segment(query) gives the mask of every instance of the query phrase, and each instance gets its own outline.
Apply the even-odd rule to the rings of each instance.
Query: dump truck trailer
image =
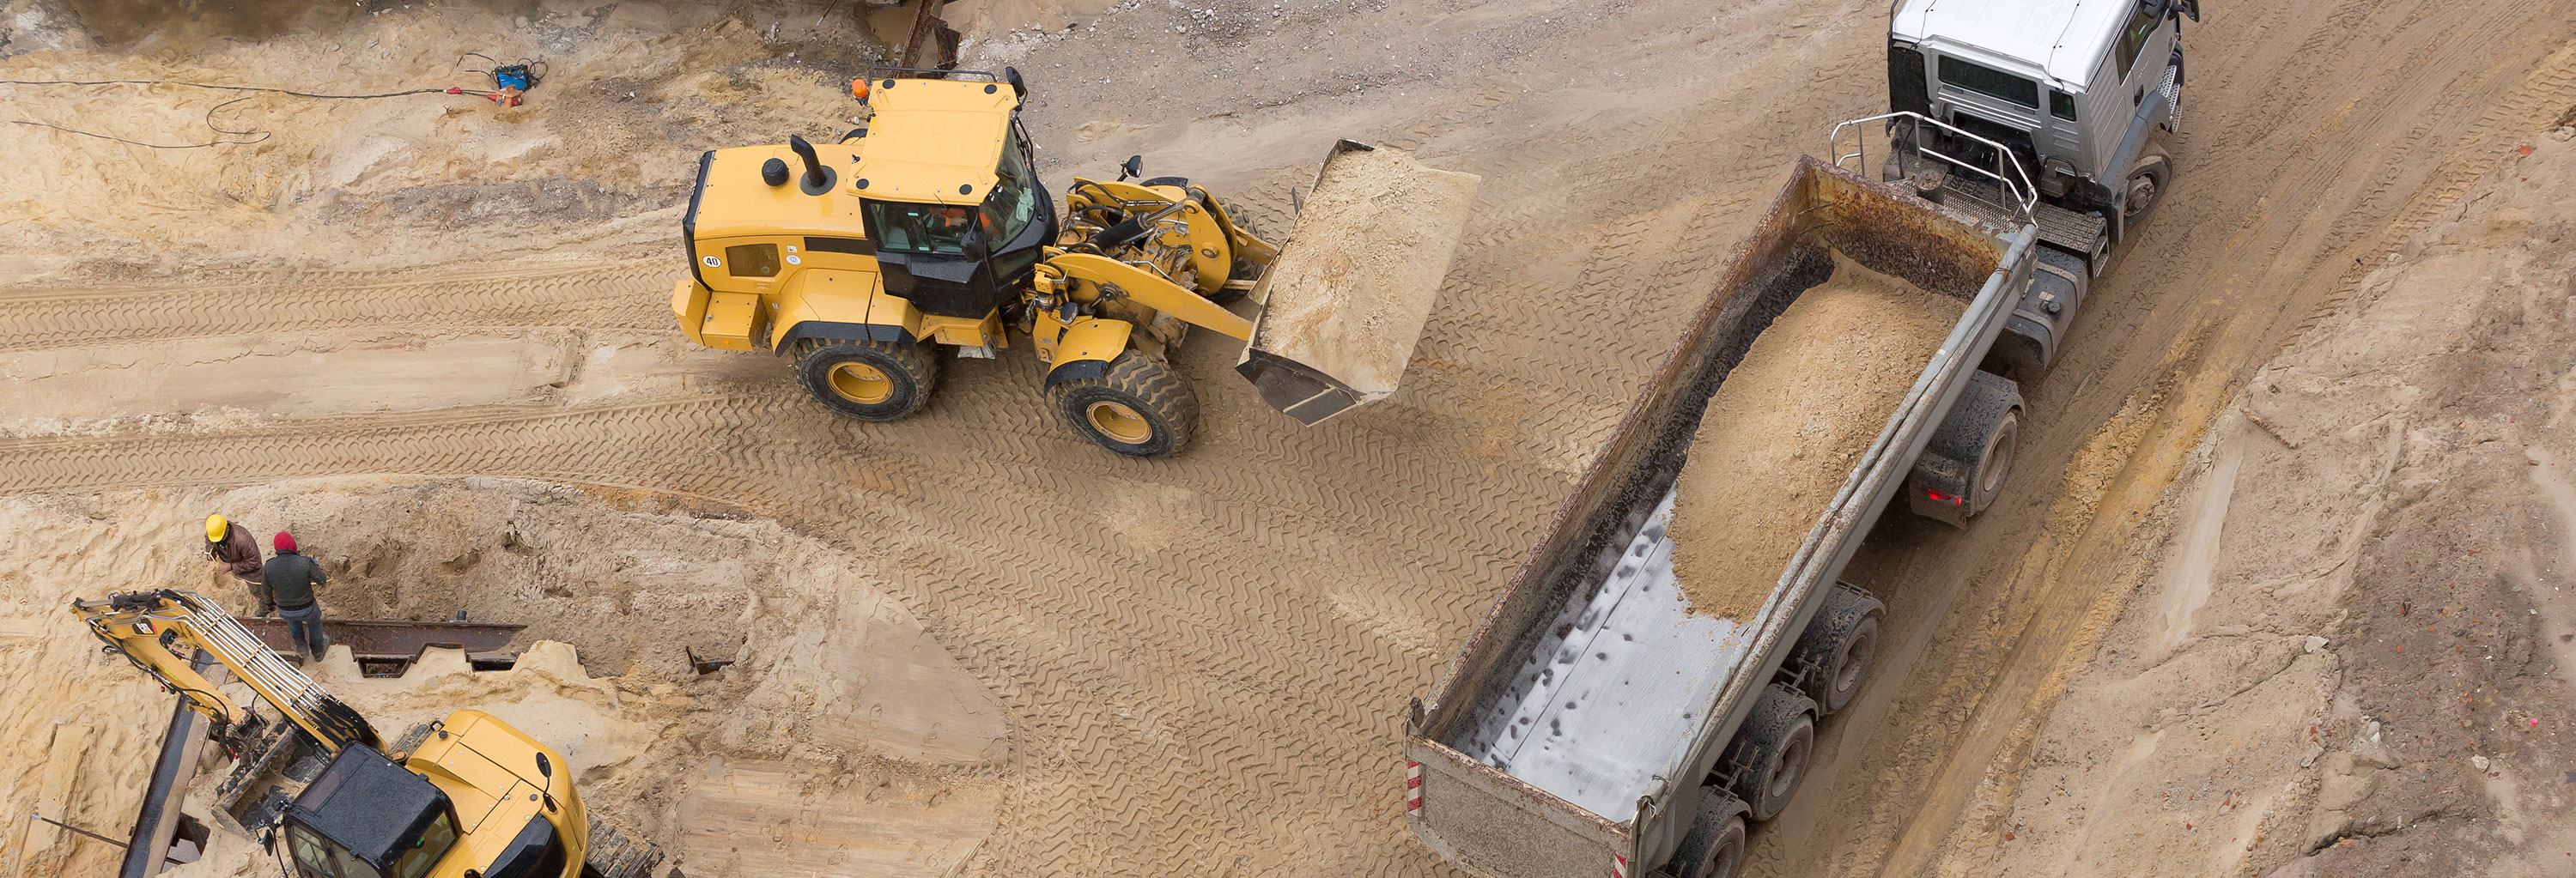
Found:
[[[2084,255],[2042,246],[2036,221],[2001,228],[1829,162],[1805,157],[1670,354],[1464,647],[1406,721],[1407,825],[1447,861],[1485,876],[1646,875],[1711,878],[1735,874],[1748,818],[1768,817],[1797,785],[1813,722],[1848,703],[1867,667],[1880,605],[1840,576],[1876,519],[1902,493],[1917,511],[1959,525],[1990,501],[2011,461],[2010,426],[2022,403],[2013,381],[1979,367],[2012,370],[1996,344],[2017,320],[2070,321],[2089,277]],[[1669,525],[1677,483],[1706,403],[1769,322],[1832,272],[1832,253],[1969,304],[1808,532],[1761,609],[1742,621],[1695,614],[1674,586]],[[1802,721],[1806,739],[1788,739]]]

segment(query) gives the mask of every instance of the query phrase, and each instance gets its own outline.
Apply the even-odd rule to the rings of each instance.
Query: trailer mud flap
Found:
[[[1432,309],[1464,228],[1479,178],[1472,174],[1427,168],[1401,152],[1342,139],[1329,152],[1286,245],[1256,286],[1252,297],[1265,308],[1236,370],[1255,385],[1267,404],[1308,425],[1393,393]]]

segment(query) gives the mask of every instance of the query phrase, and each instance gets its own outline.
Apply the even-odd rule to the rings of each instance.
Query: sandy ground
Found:
[[[776,361],[690,349],[667,326],[677,193],[701,148],[845,129],[844,77],[879,51],[852,18],[807,6],[368,4],[306,20],[86,35],[71,3],[10,0],[0,73],[12,78],[188,75],[382,89],[451,83],[458,53],[544,54],[561,65],[521,109],[444,96],[309,105],[269,98],[230,110],[274,133],[258,146],[154,152],[11,124],[0,144],[29,159],[0,168],[0,254],[16,279],[0,290],[0,357],[58,412],[8,413],[0,491],[61,514],[40,537],[178,562],[203,503],[282,480],[350,476],[397,497],[419,478],[502,477],[759,522],[837,554],[798,569],[876,587],[1001,705],[1008,752],[964,772],[997,790],[989,832],[960,865],[967,874],[1449,874],[1401,829],[1400,719],[1532,541],[1798,152],[1816,150],[1833,122],[1883,109],[1885,4],[1761,0],[1718,8],[1679,0],[1158,4],[982,2],[966,63],[1019,66],[1033,86],[1028,117],[1050,186],[1144,152],[1149,173],[1189,175],[1276,230],[1333,136],[1384,143],[1483,178],[1467,235],[1402,389],[1388,403],[1300,430],[1230,376],[1235,348],[1195,340],[1178,364],[1199,386],[1206,422],[1187,456],[1129,461],[1092,449],[1050,418],[1028,358],[959,362],[924,416],[892,425],[837,420],[802,399]],[[1989,847],[2002,817],[1981,791],[2010,788],[2046,712],[2163,543],[2150,516],[2213,418],[2277,344],[2452,203],[2488,164],[2568,108],[2573,22],[2541,0],[2306,0],[2213,8],[2184,38],[2194,55],[2174,190],[2091,296],[2063,361],[2030,384],[2019,469],[2000,504],[1964,534],[1892,520],[1851,573],[1890,603],[1877,683],[1824,729],[1807,793],[1754,836],[1757,873],[1922,874],[1951,853]],[[62,655],[9,673],[89,674],[86,691],[130,705],[29,730],[7,765],[108,765],[7,789],[7,807],[121,827],[163,705],[49,627],[12,636]],[[203,130],[208,100],[176,91],[38,93],[11,86],[11,111],[161,138]],[[458,386],[425,390],[387,343],[480,351]],[[65,837],[12,830],[9,845],[45,846],[26,875],[89,874]],[[163,364],[197,378],[131,394],[82,377],[91,368],[147,377]],[[754,798],[800,787],[792,771],[732,770],[727,788]],[[615,636],[575,642],[585,663],[626,649],[625,680],[654,661]],[[365,380],[312,382],[276,359],[320,354]],[[681,831],[688,793],[621,792]],[[776,844],[843,811],[760,824]],[[12,574],[64,584],[88,553]],[[105,539],[124,502],[168,507]],[[501,531],[455,540],[509,565]],[[269,397],[224,385],[229,374],[295,389]]]
[[[1943,863],[1947,875],[2563,876],[2576,849],[2571,699],[2576,683],[2576,482],[2567,466],[2576,459],[2575,301],[2568,280],[2576,259],[2563,242],[2576,226],[2576,129],[2561,129],[2508,158],[2319,325],[2260,371],[2213,428],[2166,502],[2172,525],[2164,553],[2044,725],[2020,782],[1989,794],[2003,815],[1989,846]]]
[[[1676,577],[1695,614],[1748,622],[1760,611],[1810,531],[1954,327],[1966,306],[1961,300],[1925,292],[1903,279],[1875,272],[1835,252],[1833,273],[1824,283],[1806,291],[1761,332],[1709,401],[1676,490],[1673,523]]]

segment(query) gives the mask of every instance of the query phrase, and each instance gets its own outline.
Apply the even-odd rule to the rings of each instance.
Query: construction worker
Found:
[[[262,575],[263,563],[254,538],[219,513],[208,517],[206,521],[207,550],[211,559],[225,565],[229,573],[257,594],[264,591]],[[267,603],[263,594],[262,604]]]
[[[264,582],[262,616],[273,607],[285,622],[299,660],[309,662],[325,654],[329,641],[322,631],[322,614],[315,592],[327,582],[327,577],[317,563],[299,553],[295,539],[287,532],[278,532],[273,539],[274,555],[265,566],[262,576]]]

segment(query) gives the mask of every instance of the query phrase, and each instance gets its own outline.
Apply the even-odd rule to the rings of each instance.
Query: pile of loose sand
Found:
[[[1475,175],[1427,168],[1402,151],[1383,148],[1342,153],[1333,159],[1304,206],[1288,243],[1266,277],[1265,315],[1253,344],[1262,349],[1322,370],[1363,393],[1387,393],[1395,389],[1436,298],[1464,228],[1479,178]]]
[[[1748,621],[1759,611],[1804,538],[1964,310],[1964,302],[1925,292],[1896,277],[1869,270],[1836,252],[1832,277],[1803,294],[1762,333],[1712,396],[1681,475],[1673,523],[1677,577],[1696,614]]]

